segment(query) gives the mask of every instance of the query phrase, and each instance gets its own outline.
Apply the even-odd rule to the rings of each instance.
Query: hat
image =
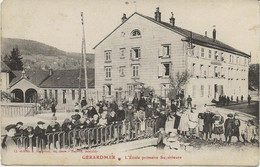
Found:
[[[16,127],[16,125],[15,124],[11,124],[5,127],[6,132],[7,131],[9,131],[11,129],[15,129]]]
[[[37,122],[37,124],[46,124],[42,121],[38,121],[40,122]]]
[[[78,120],[82,117],[78,114],[75,114],[70,117],[73,119]]]
[[[23,125],[23,123],[21,122],[17,122],[16,125]]]
[[[233,114],[230,113],[226,116],[230,117],[233,117]]]
[[[165,129],[162,127],[158,129],[160,130],[160,131]]]

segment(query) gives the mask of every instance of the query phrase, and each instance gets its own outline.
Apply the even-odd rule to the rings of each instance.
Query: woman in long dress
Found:
[[[224,123],[224,119],[222,115],[219,115],[221,114],[217,111],[216,110],[215,114],[212,119],[213,119],[214,123],[213,126],[214,142],[220,141],[219,142],[223,141],[222,140],[222,137],[224,133],[224,129],[223,127]]]
[[[179,125],[178,129],[184,137],[185,135],[186,137],[188,130],[189,132],[189,120],[187,112],[186,113],[185,109],[182,110],[183,114],[181,116]]]
[[[196,129],[198,125],[198,115],[195,111],[194,113],[195,108],[192,108],[190,112],[189,114],[188,112],[189,123],[189,127],[190,137],[193,137],[196,133]]]

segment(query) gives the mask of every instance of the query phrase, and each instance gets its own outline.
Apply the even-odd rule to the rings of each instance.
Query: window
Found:
[[[132,48],[130,51],[130,59],[140,59],[141,57],[141,49],[139,48]]]
[[[128,95],[132,96],[134,91],[133,89],[133,85],[128,85],[128,89],[127,87],[128,91]]]
[[[44,90],[44,98],[47,99],[47,90]]]
[[[140,37],[141,35],[141,34],[140,30],[136,29],[131,32],[131,37]]]
[[[132,68],[132,73],[133,71],[132,76],[135,77],[139,77],[139,65],[133,65]]]
[[[119,70],[120,77],[124,77],[125,75],[125,66],[121,66],[120,65]]]
[[[211,66],[209,64],[207,71],[209,72],[207,73],[208,75],[206,76],[210,77],[211,76],[210,72],[210,68]]]
[[[208,96],[211,96],[211,85],[208,85]]]
[[[164,71],[163,76],[169,76],[170,74],[170,64],[168,63],[164,63],[163,65],[164,69],[163,67]]]
[[[120,58],[124,58],[125,56],[125,48],[121,48],[120,51]]]
[[[222,51],[221,56],[221,61],[225,61],[226,57],[224,53]]]
[[[232,55],[230,55],[229,61],[231,64],[232,60]]]
[[[236,62],[238,65],[239,63],[239,57],[237,57]]]
[[[204,48],[201,48],[201,57],[204,57]]]
[[[75,90],[72,90],[72,100],[75,100]]]
[[[111,96],[111,85],[106,85],[107,91],[107,95]]]
[[[49,90],[49,98],[52,99],[53,98],[52,94],[52,90]]]
[[[202,78],[203,74],[203,65],[200,65],[200,75]]]
[[[111,61],[111,52],[113,51],[109,50],[107,51],[105,51],[105,61]]]
[[[215,77],[218,77],[217,68],[217,66],[215,66],[214,69],[214,73]]]
[[[203,97],[204,97],[204,85],[201,85],[201,92],[200,96]]]
[[[195,63],[193,63],[192,66],[191,73],[193,77],[195,74]]]
[[[105,78],[107,79],[111,79],[111,67],[105,67]]]
[[[58,90],[55,90],[55,99],[57,103],[58,100]]]
[[[171,53],[170,45],[163,45],[163,55],[164,57],[168,57],[172,54]]]
[[[192,97],[195,98],[196,96],[196,85],[193,85],[192,88]]]
[[[209,52],[209,56],[208,54],[209,58],[210,60],[212,56],[212,51],[210,49]]]
[[[66,90],[63,90],[63,104],[66,104]]]
[[[214,56],[215,60],[218,60],[218,55],[216,50]]]

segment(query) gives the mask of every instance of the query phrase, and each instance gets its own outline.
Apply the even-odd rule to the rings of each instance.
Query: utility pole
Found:
[[[82,44],[82,53],[83,57],[84,61],[83,59],[84,66],[85,78],[85,82],[86,96],[88,95],[88,82],[87,71],[87,67],[86,52],[86,47],[85,36],[84,25],[84,21],[83,12],[81,12],[81,18],[83,31]],[[87,101],[87,99],[89,98],[85,97]]]

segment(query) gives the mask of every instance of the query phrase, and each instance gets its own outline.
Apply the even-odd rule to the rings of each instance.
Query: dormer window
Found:
[[[131,32],[131,37],[141,37],[141,33],[140,30],[136,29]]]

